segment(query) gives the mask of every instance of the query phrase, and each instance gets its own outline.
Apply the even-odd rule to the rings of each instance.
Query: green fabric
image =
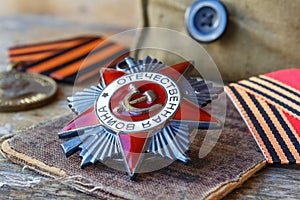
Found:
[[[246,78],[253,75],[263,74],[269,72],[288,67],[300,67],[300,58],[299,54],[300,44],[299,24],[300,20],[300,3],[296,0],[262,0],[223,0],[221,1],[226,7],[229,14],[229,20],[226,32],[219,40],[209,44],[203,44],[203,46],[211,56],[217,65],[222,76],[225,81],[235,81]],[[187,34],[184,19],[184,14],[187,7],[195,1],[191,0],[152,0],[148,1],[140,0],[140,26],[161,27],[172,29]],[[165,63],[175,63],[179,61],[163,52],[157,56]],[[142,35],[139,40],[138,44],[151,43],[146,35]],[[149,52],[140,51],[138,55],[142,57]],[[194,52],[193,49],[187,48],[186,51]],[[203,58],[199,54],[199,62]],[[162,40],[160,42],[170,42]]]

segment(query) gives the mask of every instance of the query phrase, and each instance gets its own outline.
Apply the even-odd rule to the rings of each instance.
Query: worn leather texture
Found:
[[[1,149],[5,156],[12,161],[29,167],[41,173],[58,179],[72,187],[84,192],[103,198],[130,199],[206,199],[214,199],[223,197],[247,179],[266,164],[265,160],[258,147],[248,131],[240,116],[231,103],[229,103],[225,126],[221,135],[212,151],[205,157],[200,159],[198,155],[200,147],[205,137],[205,131],[198,132],[188,154],[192,161],[189,165],[185,165],[179,162],[175,162],[169,166],[160,170],[154,172],[138,175],[136,181],[130,181],[126,173],[117,171],[109,168],[100,163],[80,169],[80,160],[78,153],[67,159],[59,145],[64,141],[59,139],[57,133],[73,116],[68,116],[62,117],[23,132],[6,141],[2,144]]]
[[[299,24],[300,18],[300,4],[299,0],[292,0],[288,1],[282,0],[242,0],[222,0],[222,2],[228,10],[228,23],[227,28],[223,36],[217,41],[207,44],[201,44],[214,60],[218,67],[224,81],[236,81],[247,78],[253,75],[262,74],[284,68],[295,67],[300,67],[300,61],[299,53],[300,45],[300,36],[299,32],[300,28]],[[167,28],[187,34],[184,16],[186,10],[189,5],[195,1],[191,0],[139,0],[140,5],[139,18],[141,27],[160,27]],[[159,58],[165,63],[175,63],[179,60],[171,60],[176,58],[167,56],[166,52],[161,52]],[[142,35],[139,39],[139,44],[148,43],[152,43],[146,35]],[[195,50],[188,48],[184,48],[192,54]],[[141,50],[140,53],[141,57],[148,53]],[[199,55],[199,59],[197,63],[201,63],[203,55]],[[162,40],[159,42],[171,42],[166,40]]]

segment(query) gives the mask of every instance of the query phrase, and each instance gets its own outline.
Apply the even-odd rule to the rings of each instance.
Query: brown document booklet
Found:
[[[228,99],[227,116],[223,131],[212,151],[204,158],[199,159],[199,149],[205,137],[205,131],[198,132],[188,154],[191,159],[191,163],[185,165],[177,161],[167,167],[157,171],[138,175],[135,181],[130,181],[126,173],[117,171],[99,163],[80,169],[80,164],[81,160],[78,153],[67,159],[64,154],[60,146],[63,141],[59,139],[57,134],[73,116],[67,116],[58,118],[46,123],[38,125],[34,128],[25,131],[2,143],[1,150],[8,159],[16,163],[28,166],[42,174],[55,178],[59,178],[72,187],[79,190],[93,195],[102,198],[141,199],[139,198],[152,199],[177,199],[181,198],[192,199],[203,199],[220,198],[224,196],[246,180],[253,174],[266,165],[266,162],[258,147],[249,132],[247,127],[234,107]]]

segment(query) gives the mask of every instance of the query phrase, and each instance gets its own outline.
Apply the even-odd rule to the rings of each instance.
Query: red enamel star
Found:
[[[210,127],[215,128],[220,127],[220,123],[208,113],[201,108],[212,100],[212,86],[201,80],[188,77],[193,67],[192,62],[184,62],[170,67],[166,67],[155,59],[148,57],[137,63],[129,57],[117,65],[117,69],[106,68],[101,71],[101,80],[99,84],[76,94],[68,99],[73,111],[79,115],[58,133],[61,138],[73,138],[61,145],[67,157],[80,149],[82,160],[81,166],[98,161],[105,163],[112,161],[120,161],[125,164],[125,168],[132,179],[137,172],[143,172],[143,164],[150,159],[154,160],[158,157],[162,157],[172,161],[178,159],[185,162],[189,159],[184,152],[189,149],[190,141],[190,128],[206,129]],[[220,92],[214,89],[215,94]]]

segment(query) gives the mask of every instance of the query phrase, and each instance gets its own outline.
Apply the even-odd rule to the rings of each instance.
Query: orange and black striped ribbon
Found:
[[[22,61],[21,70],[33,73],[40,73],[51,77],[57,80],[72,83],[76,81],[82,82],[93,77],[99,76],[99,71],[101,67],[106,67],[114,65],[129,55],[129,49],[121,45],[101,37],[93,36],[87,36],[85,37],[79,37],[68,39],[42,43],[13,47],[9,49],[9,58],[11,62],[15,62]]]
[[[300,164],[300,105],[300,91],[294,88],[266,75],[264,75],[257,77],[253,77],[248,80],[244,80],[237,83],[234,83],[225,88],[226,92],[241,114],[248,126],[266,158],[269,163],[279,163],[283,164],[294,163]],[[298,72],[300,77],[300,69]],[[299,79],[294,81],[299,81]]]

